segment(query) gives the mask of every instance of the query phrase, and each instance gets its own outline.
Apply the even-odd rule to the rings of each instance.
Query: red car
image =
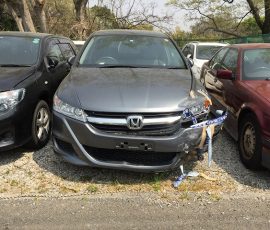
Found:
[[[225,124],[225,128],[228,132],[238,143],[241,160],[247,168],[254,169],[258,169],[261,165],[270,168],[270,44],[239,44],[228,46],[223,48],[214,55],[210,61],[205,63],[202,68],[200,80],[204,84],[212,99],[213,103],[213,111],[220,109],[227,109],[229,114]]]

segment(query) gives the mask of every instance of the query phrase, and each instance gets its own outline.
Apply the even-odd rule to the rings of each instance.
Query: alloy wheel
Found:
[[[41,141],[45,140],[49,134],[50,122],[49,116],[49,112],[43,107],[38,110],[38,111],[36,119],[36,134],[37,138]]]

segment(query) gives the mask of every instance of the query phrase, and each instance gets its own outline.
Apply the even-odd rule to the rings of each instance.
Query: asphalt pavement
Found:
[[[95,197],[65,198],[52,199],[44,198],[24,198],[8,200],[0,200],[0,223],[1,229],[270,229],[270,207],[268,199],[248,198],[223,199],[216,202],[207,202],[203,204],[196,201],[184,201],[175,205],[164,205],[146,199],[147,195],[143,197],[135,195],[130,196],[126,196],[122,194],[115,197]]]

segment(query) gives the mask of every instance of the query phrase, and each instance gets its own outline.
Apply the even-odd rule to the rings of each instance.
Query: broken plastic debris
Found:
[[[205,179],[211,181],[217,181],[217,179],[216,178],[212,178],[203,173],[198,174]]]
[[[190,171],[187,175],[187,177],[198,177],[199,175],[200,174],[196,171]]]

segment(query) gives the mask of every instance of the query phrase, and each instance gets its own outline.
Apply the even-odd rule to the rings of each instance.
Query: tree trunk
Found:
[[[9,10],[17,25],[19,31],[23,32],[25,31],[23,25],[22,20],[23,19],[19,17],[15,10],[12,6],[13,5],[7,4],[8,10]]]
[[[88,1],[89,0],[73,0],[75,6],[76,16],[76,20],[78,23],[77,29],[78,31],[79,38],[81,41],[85,37],[85,33],[84,35],[86,29],[84,23],[85,23],[86,13],[86,8]]]
[[[75,6],[76,16],[76,20],[79,22],[83,22],[85,20],[86,10],[86,6],[88,2],[88,0],[73,0]]]
[[[23,21],[24,26],[28,31],[32,32],[36,32],[35,28],[30,12],[28,5],[26,1],[27,0],[21,0],[22,7],[20,8]]]
[[[262,34],[266,34],[270,33],[270,0],[264,0],[265,10],[265,17],[262,29]]]
[[[38,23],[40,30],[40,32],[47,33],[47,22],[46,15],[44,10],[45,2],[47,1],[43,0],[36,0],[34,6],[34,10]]]

